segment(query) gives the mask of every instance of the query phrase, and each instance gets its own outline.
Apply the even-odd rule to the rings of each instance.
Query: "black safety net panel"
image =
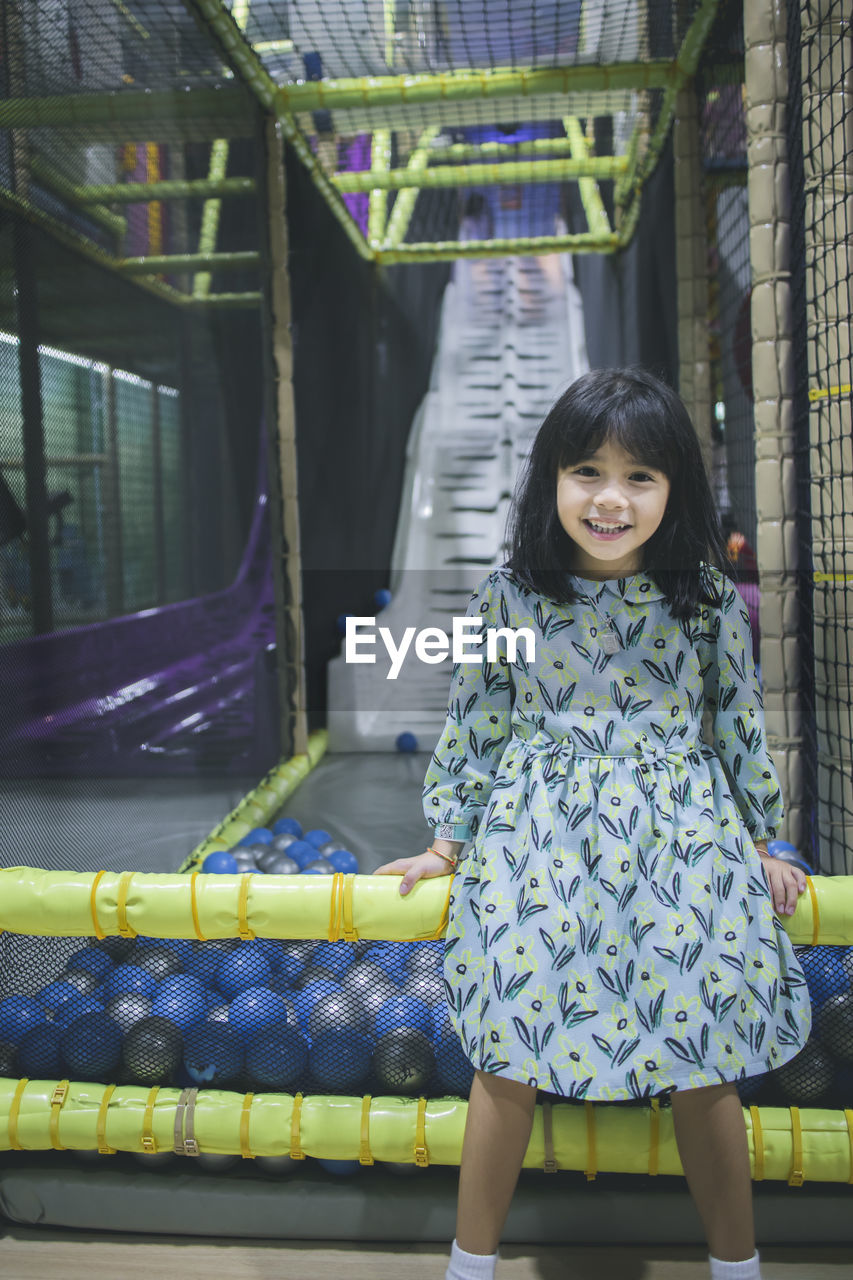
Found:
[[[777,1070],[745,1080],[737,1086],[745,1104],[850,1108],[853,1103],[853,947],[815,946],[795,948],[806,978],[813,1014],[813,1029],[806,1044],[798,1054]]]
[[[788,6],[788,91],[787,131],[791,189],[791,276],[795,381],[794,418],[797,446],[798,551],[801,580],[801,669],[804,783],[810,801],[812,846],[822,870],[838,874],[853,873],[853,683],[851,521],[853,515],[853,365],[850,342],[850,316],[853,311],[850,258],[853,217],[850,198],[850,142],[853,108],[849,88],[853,65],[850,18],[843,3],[825,5],[812,22],[798,4]]]
[[[467,1095],[474,1075],[447,1013],[442,974],[443,942],[367,942],[205,941],[112,938],[90,943],[77,939],[40,939],[7,934],[0,938],[0,1074],[43,1078],[68,1075],[80,1080],[334,1094]]]
[[[755,568],[756,524],[754,430],[752,390],[751,289],[747,171],[742,5],[727,1],[719,7],[716,21],[704,49],[697,81],[698,89],[708,253],[709,319],[714,417],[713,483],[726,533],[740,535],[730,546],[736,569],[748,571]]]

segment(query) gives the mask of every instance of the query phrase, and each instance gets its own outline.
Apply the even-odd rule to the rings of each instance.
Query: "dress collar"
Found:
[[[597,602],[605,595],[609,596],[628,604],[642,604],[665,599],[664,594],[647,573],[639,572],[622,578],[601,581],[584,578],[579,575],[570,575],[577,583],[581,592]]]

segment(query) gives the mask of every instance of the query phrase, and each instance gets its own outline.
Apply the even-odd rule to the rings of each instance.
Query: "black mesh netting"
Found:
[[[109,1081],[128,1084],[341,1094],[468,1095],[473,1072],[447,1014],[442,975],[443,942],[374,942],[206,941],[114,938],[88,944],[78,939],[42,939],[9,934],[0,939],[0,1075]],[[744,1103],[840,1107],[853,1105],[853,946],[799,948],[814,1010],[814,1030],[804,1050],[779,1070],[739,1082]]]
[[[115,938],[89,944],[79,939],[38,939],[9,934],[0,939],[0,1075],[95,1080],[144,1085],[164,1084],[314,1093],[432,1095],[467,1094],[474,1074],[447,1016],[441,971],[443,943],[379,942],[190,941]]]
[[[742,1100],[749,1104],[790,1106],[849,1107],[853,1105],[853,947],[816,946],[795,948],[806,978],[813,1010],[813,1030],[803,1050],[786,1064],[772,1072],[750,1078],[738,1085]]]

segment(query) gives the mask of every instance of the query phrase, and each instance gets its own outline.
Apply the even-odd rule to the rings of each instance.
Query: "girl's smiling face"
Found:
[[[670,493],[670,483],[664,472],[639,462],[606,438],[593,455],[557,471],[557,513],[561,526],[573,543],[572,569],[582,577],[617,577],[640,571],[643,559],[642,548],[660,526]]]

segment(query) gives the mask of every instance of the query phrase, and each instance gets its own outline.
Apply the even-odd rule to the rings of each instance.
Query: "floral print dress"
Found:
[[[754,671],[748,613],[733,583],[709,567],[722,604],[701,607],[689,621],[675,621],[653,579],[642,573],[611,581],[575,580],[599,612],[582,602],[556,603],[517,583],[506,568],[493,571],[474,591],[467,611],[487,628],[531,628],[536,639],[535,660],[527,662],[523,642],[514,655],[500,638],[494,660],[454,664],[447,720],[424,780],[423,809],[437,837],[474,842],[454,873],[443,975],[452,1021],[474,1066],[568,1097],[615,1102],[730,1081],[778,1067],[801,1049],[810,1031],[810,1006],[802,972],[774,910],[753,839],[774,835],[783,812],[778,779],[765,744],[762,702]],[[611,614],[622,647],[608,655],[598,643],[599,614]],[[713,748],[702,739],[705,709],[713,720]]]

